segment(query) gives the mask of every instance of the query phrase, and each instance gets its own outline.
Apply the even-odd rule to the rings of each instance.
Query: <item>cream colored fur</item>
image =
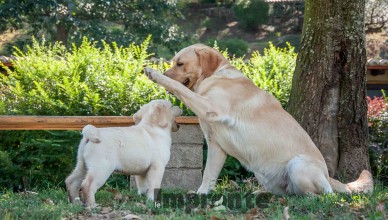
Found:
[[[165,100],[154,100],[142,107],[134,116],[136,125],[128,127],[119,127],[97,128],[92,125],[85,126],[82,131],[83,137],[80,143],[78,151],[77,163],[76,167],[69,177],[65,181],[70,202],[75,203],[79,198],[79,191],[82,191],[83,202],[88,206],[95,207],[95,199],[94,195],[99,188],[105,183],[113,171],[120,171],[126,174],[136,175],[136,182],[139,194],[146,193],[148,198],[154,200],[154,189],[160,187],[165,168],[170,158],[171,136],[171,131],[179,130],[175,121],[175,117],[182,114],[182,110]]]
[[[311,194],[331,193],[333,190],[341,192],[371,192],[373,188],[373,181],[369,172],[365,170],[357,181],[347,184],[343,184],[329,177],[327,167],[322,155],[309,136],[290,114],[285,111],[274,97],[257,87],[216,50],[203,45],[197,44],[183,49],[173,58],[173,66],[163,75],[152,69],[146,68],[145,73],[152,80],[161,85],[174,94],[199,116],[200,124],[208,144],[208,150],[206,166],[204,172],[202,184],[198,190],[198,193],[206,194],[215,187],[216,181],[225,161],[227,155],[231,155],[240,161],[248,170],[252,171],[258,180],[267,190],[276,194],[296,194],[300,195]]]

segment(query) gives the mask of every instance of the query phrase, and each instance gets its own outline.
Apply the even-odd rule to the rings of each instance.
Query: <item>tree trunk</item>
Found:
[[[305,5],[305,13],[300,51],[297,58],[297,62],[292,87],[289,106],[289,111],[309,134],[325,158],[329,171],[330,176],[342,177],[348,180],[356,179],[363,169],[370,170],[367,141],[368,136],[367,125],[366,82],[366,59],[364,21],[365,0],[306,0]]]
[[[58,24],[56,24],[56,41],[58,41],[62,42],[63,45],[67,46],[68,30],[65,25],[64,25],[60,23]]]

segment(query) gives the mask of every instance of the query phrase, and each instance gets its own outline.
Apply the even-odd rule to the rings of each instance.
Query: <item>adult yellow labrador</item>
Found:
[[[253,84],[254,83],[234,67],[218,51],[199,43],[180,50],[173,59],[173,66],[162,75],[157,71],[149,68],[145,68],[145,73],[150,79],[164,87],[182,101],[199,117],[200,124],[208,144],[207,160],[202,183],[197,193],[205,194],[214,188],[218,176],[228,154],[239,160],[248,170],[252,171],[260,183],[269,191],[276,194],[296,194],[300,195],[339,192],[371,192],[373,188],[373,180],[371,174],[367,171],[363,171],[358,180],[347,184],[342,183],[329,177],[327,167],[322,155],[309,136],[293,117],[284,110],[276,99]]]

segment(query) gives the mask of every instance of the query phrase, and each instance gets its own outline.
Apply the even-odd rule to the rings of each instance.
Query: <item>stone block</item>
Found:
[[[176,188],[188,190],[197,190],[202,182],[202,173],[203,151],[204,136],[200,128],[199,124],[180,124],[180,128],[178,132],[173,132],[172,139],[173,144],[172,144],[170,161],[167,165],[162,182],[162,188]],[[131,175],[131,188],[134,189],[136,188],[135,178]]]
[[[171,155],[169,163],[167,164],[167,168],[195,168],[202,169],[203,153],[203,144],[173,144],[172,148],[171,149]]]
[[[172,168],[166,170],[162,181],[162,188],[176,188],[196,191],[199,187],[201,185],[202,179],[202,174],[201,169],[172,169]]]
[[[203,144],[204,142],[204,136],[199,124],[180,124],[180,129],[176,132],[172,132],[172,142],[175,143],[194,144]]]

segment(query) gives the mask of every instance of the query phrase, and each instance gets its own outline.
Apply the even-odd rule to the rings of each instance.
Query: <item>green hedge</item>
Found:
[[[388,98],[382,89],[383,95],[382,97],[367,97],[368,111],[369,142],[369,151],[371,168],[375,177],[377,179],[385,184],[388,184]]]
[[[1,105],[0,113],[11,115],[131,115],[142,105],[153,99],[160,98],[170,98],[163,89],[150,81],[142,74],[143,66],[148,64],[147,59],[151,56],[147,52],[149,39],[139,46],[133,44],[126,48],[118,47],[114,44],[110,45],[103,42],[103,49],[98,49],[95,44],[85,39],[79,48],[73,47],[72,51],[68,51],[62,44],[46,45],[45,42],[40,43],[34,40],[32,45],[25,54],[18,49],[16,55],[19,59],[14,62],[15,72],[8,71],[9,77],[3,77],[1,88],[3,96],[8,98]]]
[[[241,39],[237,38],[226,38],[224,39],[218,39],[220,40],[212,39],[208,39],[206,43],[209,46],[217,45],[219,49],[223,51],[227,51],[230,56],[228,57],[244,57],[247,53],[248,55],[249,48],[249,44],[245,41]]]
[[[260,25],[263,25],[267,23],[269,19],[269,4],[263,0],[238,0],[234,5],[232,8],[234,14],[243,27],[250,30],[255,30],[259,29]]]
[[[176,105],[180,105],[184,110],[184,115],[194,115],[180,101],[167,94],[164,89],[147,79],[143,74],[143,66],[148,65],[161,71],[166,70],[170,65],[165,62],[150,62],[149,58],[153,55],[147,52],[148,43],[150,39],[146,39],[141,45],[132,44],[125,48],[107,44],[103,42],[103,49],[98,49],[93,42],[84,39],[82,45],[68,50],[60,44],[52,44],[34,41],[25,53],[18,49],[16,55],[17,59],[14,63],[14,71],[8,70],[7,75],[0,75],[0,114],[7,115],[84,115],[132,115],[139,107],[153,99],[169,99]],[[53,185],[64,186],[63,182],[74,166],[77,146],[81,136],[79,131],[0,131],[0,188],[23,185],[25,187],[43,187]],[[295,64],[296,55],[290,46],[286,49],[278,49],[271,44],[262,56],[256,51],[248,61],[238,57],[230,60],[236,67],[244,71],[254,82],[265,90],[275,95],[285,107],[288,99],[292,75]],[[226,174],[239,173],[242,168],[237,161],[232,160],[226,164]],[[108,184],[117,184],[117,182],[108,182]]]

